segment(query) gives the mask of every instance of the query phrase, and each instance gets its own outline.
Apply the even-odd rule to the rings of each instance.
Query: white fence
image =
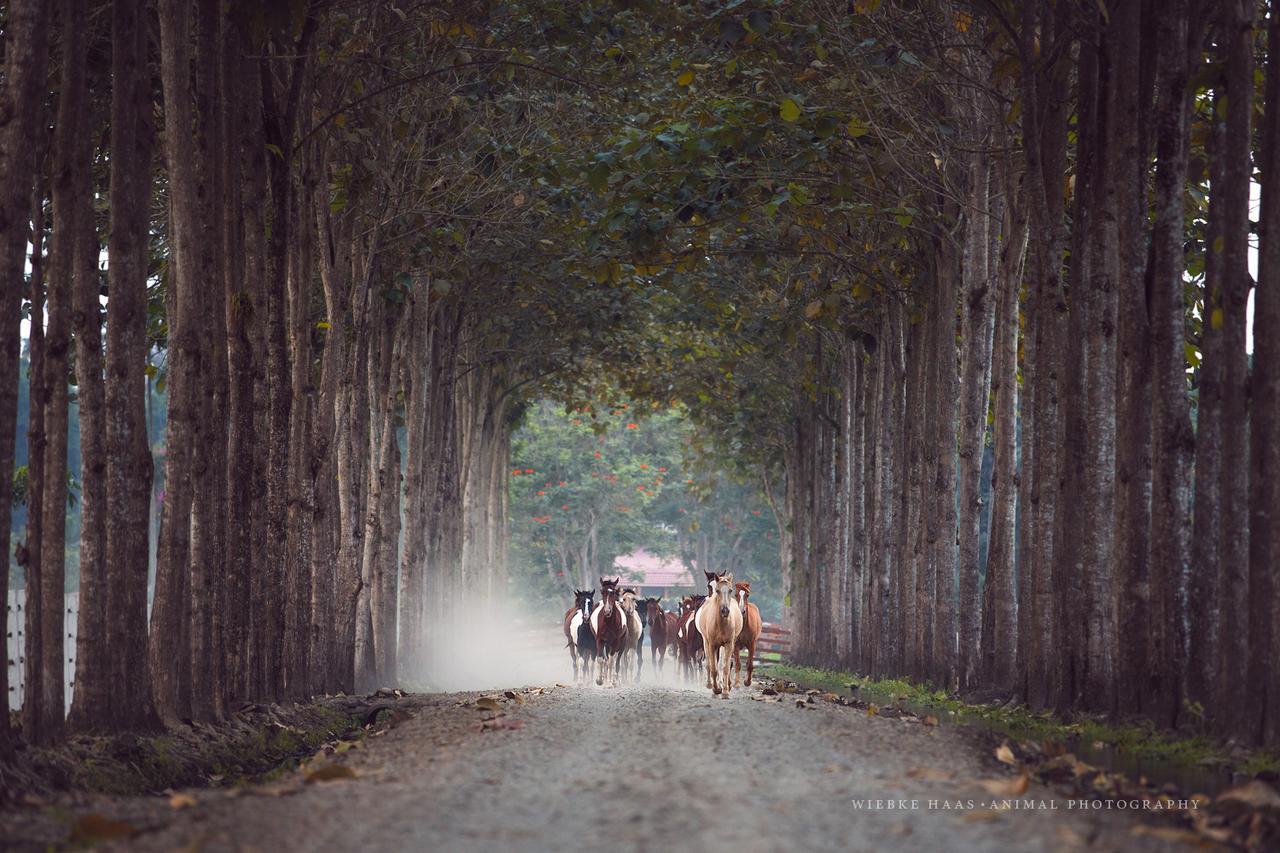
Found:
[[[21,708],[24,693],[25,657],[25,616],[26,594],[24,590],[9,590],[6,605],[6,649],[8,680],[8,707],[11,712]],[[79,592],[65,593],[64,655],[66,659],[65,710],[69,710],[74,679]]]

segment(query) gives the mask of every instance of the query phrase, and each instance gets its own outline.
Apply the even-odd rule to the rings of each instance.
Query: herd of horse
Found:
[[[687,681],[696,682],[700,664],[705,665],[705,684],[714,694],[728,698],[731,684],[738,686],[741,674],[740,652],[747,651],[746,685],[751,686],[755,653],[763,624],[758,607],[750,602],[750,582],[735,582],[731,573],[705,572],[708,593],[681,597],[678,610],[668,611],[662,607],[661,596],[641,598],[634,589],[620,588],[620,579],[600,578],[599,601],[594,590],[575,590],[575,605],[564,614],[563,627],[577,684],[586,685],[594,674],[595,684],[617,686],[620,681],[639,682],[643,663],[643,644],[646,631],[650,636],[652,668],[662,674],[668,654],[675,656],[680,673]]]

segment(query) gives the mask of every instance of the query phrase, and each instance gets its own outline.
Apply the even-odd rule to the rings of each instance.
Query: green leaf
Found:
[[[790,122],[794,122],[798,120],[801,114],[801,109],[795,100],[788,98],[781,102],[779,109],[779,115],[785,121]]]

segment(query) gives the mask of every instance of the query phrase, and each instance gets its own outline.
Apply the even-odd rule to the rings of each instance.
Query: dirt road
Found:
[[[1162,841],[1132,832],[1137,822],[1127,813],[1069,810],[1067,799],[1033,783],[1019,801],[1058,807],[990,811],[994,797],[974,781],[1013,778],[965,731],[882,717],[819,699],[809,707],[797,708],[795,696],[765,697],[758,688],[738,691],[726,702],[700,690],[644,686],[614,689],[552,688],[501,700],[500,716],[475,708],[475,693],[411,697],[400,723],[351,750],[310,763],[311,770],[331,763],[352,769],[356,777],[307,783],[301,770],[265,786],[235,791],[195,790],[173,802],[162,798],[118,800],[85,805],[129,822],[138,832],[118,849],[393,851],[658,850],[1105,850],[1163,849]],[[896,801],[858,806],[854,800]]]

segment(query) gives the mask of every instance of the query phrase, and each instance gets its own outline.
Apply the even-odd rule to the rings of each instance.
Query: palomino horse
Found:
[[[695,621],[702,636],[707,670],[707,685],[717,695],[728,698],[731,686],[731,669],[736,650],[736,642],[743,625],[742,611],[734,597],[734,584],[732,573],[717,575],[706,573],[713,594],[699,608]]]
[[[627,620],[627,634],[620,658],[620,666],[623,679],[627,681],[638,682],[640,673],[639,650],[643,637],[644,626],[639,610],[637,595],[633,589],[626,589],[621,593],[620,604]],[[633,674],[631,665],[633,659],[638,660]]]
[[[613,686],[617,686],[619,654],[624,651],[628,630],[627,620],[619,601],[618,579],[607,581],[601,577],[601,602],[595,606],[590,618],[590,626],[596,642],[597,653],[596,684],[603,685],[607,676]]]
[[[740,653],[744,648],[747,652],[747,667],[746,686],[751,686],[756,646],[762,630],[762,622],[759,610],[756,605],[749,603],[750,589],[750,582],[739,582],[735,584],[736,597],[743,614],[743,626],[737,638],[734,656],[734,686],[740,684],[741,658]]]
[[[651,652],[651,662],[658,673],[662,672],[668,650],[677,642],[678,618],[676,613],[664,611],[660,604],[661,596],[654,598],[646,598],[644,602],[650,634]]]
[[[573,664],[575,681],[583,683],[590,677],[590,672],[596,653],[595,640],[590,628],[589,621],[595,594],[593,590],[575,590],[575,606],[566,612],[564,619],[564,631]]]
[[[682,601],[677,630],[677,649],[680,668],[687,681],[691,682],[696,679],[697,666],[703,652],[702,638],[695,622],[696,613],[708,596],[702,595],[685,597]]]

